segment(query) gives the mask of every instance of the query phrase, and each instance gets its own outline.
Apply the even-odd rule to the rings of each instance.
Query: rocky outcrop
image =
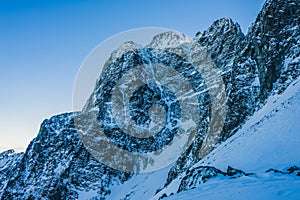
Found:
[[[229,166],[228,167],[226,172],[224,172],[214,167],[208,166],[200,166],[186,171],[186,175],[182,179],[177,192],[186,191],[186,190],[194,188],[203,183],[204,183],[213,178],[219,177],[220,178],[231,178],[229,179],[252,175],[252,173],[246,173],[241,170],[233,168]]]
[[[266,173],[284,174],[289,175],[293,175],[300,176],[300,168],[296,166],[291,166],[293,167],[289,167],[286,171],[283,171],[275,169],[272,168],[266,171]]]
[[[129,178],[129,174],[123,173],[110,168],[100,163],[91,156],[86,150],[77,134],[72,121],[76,113],[70,113],[56,116],[44,121],[41,126],[38,136],[31,142],[24,154],[18,155],[17,159],[12,160],[15,163],[9,163],[5,166],[10,170],[11,175],[3,188],[2,199],[78,199],[80,191],[89,192],[94,191],[95,195],[102,197],[110,193],[109,187],[113,182],[117,183],[121,183]],[[5,173],[7,170],[1,168],[1,173]]]
[[[4,190],[6,187],[10,179],[14,177],[15,176],[15,172],[19,170],[18,168],[18,164],[21,160],[24,154],[22,153],[15,153],[15,151],[13,150],[8,150],[1,153],[0,154],[0,198],[3,194]]]

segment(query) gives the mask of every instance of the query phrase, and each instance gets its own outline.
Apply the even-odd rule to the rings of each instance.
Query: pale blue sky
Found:
[[[263,4],[263,0],[246,1],[242,0],[197,0],[158,0],[144,1],[140,0],[126,1],[90,1],[28,0],[0,0],[0,95],[0,151],[9,148],[24,149],[27,145],[38,133],[39,125],[44,119],[56,114],[72,110],[72,98],[73,84],[78,70],[82,61],[95,46],[110,36],[129,29],[145,27],[159,27],[177,30],[186,34],[191,37],[197,32],[208,28],[214,20],[223,17],[229,17],[240,24],[244,33],[255,19]]]

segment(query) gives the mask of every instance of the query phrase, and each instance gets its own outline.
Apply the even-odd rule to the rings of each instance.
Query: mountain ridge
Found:
[[[216,20],[211,27],[201,33],[197,33],[193,41],[203,46],[211,56],[222,73],[222,77],[225,84],[229,110],[220,142],[234,135],[243,123],[264,104],[268,96],[282,93],[300,74],[299,22],[300,2],[295,0],[280,1],[276,0],[267,0],[256,20],[245,36],[242,32],[238,24],[227,18]],[[9,163],[0,169],[0,192],[0,199],[37,199],[41,198],[64,199],[79,199],[81,193],[91,191],[95,193],[95,199],[109,197],[112,185],[122,184],[131,178],[132,174],[118,171],[99,163],[86,149],[80,140],[73,118],[81,113],[69,113],[55,116],[43,122],[38,135],[30,144],[24,154],[13,154],[9,151],[7,156],[0,157],[0,163]],[[202,143],[201,134],[199,134],[191,146],[176,162],[169,171],[167,179],[164,184],[165,187],[200,160],[199,153],[199,147]],[[175,38],[174,43],[165,41],[173,37],[171,33],[158,36],[148,47],[167,49],[178,54],[187,51],[184,43],[188,41],[183,34],[179,43]],[[116,71],[113,65],[122,65],[126,67],[130,66],[146,57],[142,50],[137,56],[122,49],[116,52],[106,64],[107,67],[112,66],[112,71]],[[91,96],[84,108],[87,111],[93,109],[98,97],[103,90],[103,79],[99,79]],[[144,48],[133,43],[126,43],[134,50]],[[164,59],[170,62],[174,58],[166,53]],[[3,173],[8,174],[7,176],[1,175]]]

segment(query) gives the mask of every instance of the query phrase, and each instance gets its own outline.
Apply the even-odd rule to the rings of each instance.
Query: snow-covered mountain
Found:
[[[300,77],[294,82],[280,95],[275,95],[268,98],[266,103],[260,110],[250,117],[238,132],[219,146],[199,162],[182,174],[169,185],[159,192],[153,199],[157,199],[163,196],[171,196],[165,199],[256,199],[300,199],[300,129],[299,119],[300,115]],[[231,167],[238,169],[234,171]],[[231,174],[227,171],[231,169]]]
[[[24,153],[16,154],[12,151],[0,153],[0,199],[145,199],[174,198],[191,199],[195,196],[207,199],[223,198],[228,199],[239,198],[234,194],[241,193],[243,199],[252,198],[255,193],[258,198],[300,198],[299,191],[299,153],[300,140],[299,117],[300,31],[300,2],[296,0],[267,0],[257,18],[244,36],[238,24],[229,19],[220,19],[214,22],[210,28],[198,34],[190,41],[186,36],[168,32],[155,36],[148,46],[144,47],[133,42],[128,42],[112,53],[105,65],[103,75],[98,79],[93,92],[81,112],[61,114],[45,120],[42,124],[38,135],[29,145]],[[123,135],[116,129],[109,115],[105,113],[105,106],[109,105],[113,84],[129,69],[140,64],[162,62],[170,66],[180,66],[187,73],[192,65],[186,58],[194,44],[200,45],[210,54],[221,74],[225,87],[227,98],[227,110],[225,123],[216,149],[205,157],[199,156],[203,142],[202,132],[206,132],[210,119],[206,88],[201,86],[204,80],[198,77],[190,79],[201,94],[197,98],[201,104],[201,124],[190,147],[172,164],[160,170],[145,174],[137,175],[116,170],[101,163],[91,155],[82,142],[85,129],[75,124],[77,119],[92,120],[84,114],[91,112],[96,113],[99,123],[103,126],[110,138],[118,147],[135,152],[153,150],[172,140],[172,133],[163,132],[164,140],[141,140]],[[137,98],[133,101],[132,106],[136,106],[147,114],[148,102],[164,105],[160,98],[152,98],[157,91],[154,87],[150,87],[139,93],[135,94]],[[149,119],[139,112],[134,112],[133,117],[137,123],[148,123]],[[170,113],[176,117],[176,104]]]
[[[299,44],[299,13],[300,1],[287,1],[267,0],[257,18],[250,28],[246,36],[243,36],[238,25],[229,19],[223,19],[215,21],[212,26],[202,33],[198,33],[195,38],[199,43],[205,47],[215,61],[216,65],[223,71],[223,80],[226,86],[227,100],[228,107],[226,120],[221,135],[223,141],[230,137],[239,129],[246,119],[262,106],[269,95],[282,92],[295,78],[299,76],[300,53]],[[179,173],[184,171],[201,159],[197,157],[197,143],[185,154],[178,160],[177,165],[174,165],[170,171],[167,184],[176,177]],[[183,164],[188,162],[188,165]]]

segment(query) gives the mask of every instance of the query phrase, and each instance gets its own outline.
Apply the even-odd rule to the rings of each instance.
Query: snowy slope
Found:
[[[260,110],[253,115],[242,128],[239,132],[227,141],[205,158],[201,165],[212,165],[223,170],[229,165],[248,171],[262,172],[270,168],[283,168],[292,165],[300,165],[300,110],[300,80],[299,78],[281,95],[271,96],[268,100],[267,104]]]
[[[111,195],[106,198],[109,199],[114,200],[119,199],[127,199],[134,200],[149,199],[155,195],[157,189],[163,187],[165,183],[165,181],[167,177],[170,166],[169,166],[162,169],[150,173],[134,175],[132,178],[121,185],[116,185],[111,187]]]
[[[284,175],[264,175],[266,176],[249,177],[245,177],[238,179],[227,179],[226,181],[218,180],[213,180],[204,184],[200,187],[174,195],[168,198],[164,198],[167,200],[192,200],[196,199],[215,200],[221,199],[228,200],[246,200],[250,199],[261,200],[278,200],[282,199],[291,200],[300,200],[300,178]]]
[[[182,192],[177,194],[180,182],[185,175],[185,173],[167,187],[156,195],[153,199],[157,199],[164,194],[170,195],[171,193],[175,194],[165,199],[250,199],[300,199],[300,176],[270,172],[266,173],[268,169],[273,168],[284,171],[291,166],[300,166],[300,125],[299,121],[300,117],[300,79],[298,78],[285,92],[280,95],[271,96],[264,107],[249,118],[240,130],[232,137],[218,147],[202,160],[193,167],[202,166],[213,166],[224,171],[229,165],[247,172],[255,173],[256,174],[235,179],[214,178],[200,185],[195,189]]]

